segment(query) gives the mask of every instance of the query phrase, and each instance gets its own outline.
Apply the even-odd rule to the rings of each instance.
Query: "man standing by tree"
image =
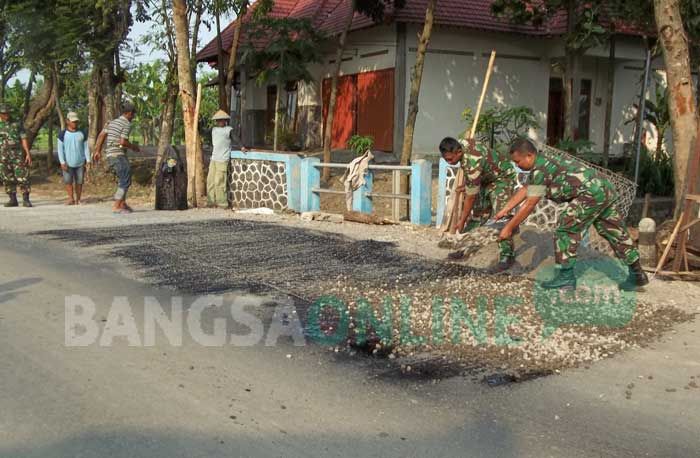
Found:
[[[67,121],[67,129],[59,133],[58,138],[58,154],[68,197],[67,205],[80,205],[82,190],[86,168],[90,166],[91,160],[88,147],[88,138],[86,133],[78,129],[79,118],[75,112],[69,112],[66,117]]]
[[[216,126],[212,130],[212,142],[213,148],[207,180],[207,190],[208,206],[212,207],[227,208],[228,206],[227,186],[228,168],[230,160],[230,154],[232,150],[239,150],[246,152],[232,127],[228,125],[230,117],[225,111],[219,110],[214,115],[212,119],[216,122]]]
[[[118,177],[118,187],[114,197],[113,213],[129,214],[133,211],[126,203],[126,196],[131,183],[131,171],[129,161],[126,155],[126,150],[130,149],[135,152],[141,152],[138,146],[130,143],[129,138],[131,127],[131,122],[135,116],[135,107],[131,102],[126,102],[122,105],[121,116],[107,123],[97,139],[93,160],[98,163],[102,155],[102,149],[106,142],[105,153],[108,168]]]
[[[23,207],[32,207],[29,197],[30,191],[29,173],[32,162],[29,146],[26,136],[19,126],[10,122],[10,113],[9,106],[5,104],[0,104],[0,180],[5,184],[5,190],[9,197],[9,200],[4,207],[18,207],[17,192],[18,184],[23,194]],[[22,149],[25,154],[22,158]]]

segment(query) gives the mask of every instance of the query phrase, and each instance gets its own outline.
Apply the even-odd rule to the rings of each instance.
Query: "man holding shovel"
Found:
[[[451,137],[447,137],[440,142],[439,149],[442,156],[450,165],[460,164],[464,177],[464,184],[458,187],[457,191],[465,194],[462,213],[459,218],[454,220],[449,232],[454,233],[463,229],[470,215],[479,194],[483,191],[491,203],[492,215],[502,210],[508,202],[513,194],[517,181],[517,173],[511,162],[501,157],[497,150],[490,151],[482,145],[478,144],[472,139],[466,140],[463,144]],[[512,238],[499,240],[500,255],[496,271],[502,272],[508,269],[514,264],[515,254]],[[458,251],[449,255],[453,259],[459,259],[464,255],[464,251]]]
[[[545,289],[572,290],[576,288],[574,269],[578,247],[584,234],[592,225],[602,237],[606,239],[619,259],[628,265],[629,275],[620,288],[631,291],[650,282],[640,264],[640,255],[627,230],[622,216],[616,207],[619,197],[613,184],[594,169],[564,157],[550,157],[540,153],[532,142],[527,139],[519,139],[510,147],[511,158],[519,168],[531,172],[527,185],[518,191],[495,217],[500,219],[524,202],[516,214],[501,231],[499,240],[509,240],[515,230],[532,212],[539,201],[544,197],[558,203],[566,203],[566,208],[559,218],[558,225],[554,235],[555,259],[557,266],[557,274],[554,279],[540,284]]]

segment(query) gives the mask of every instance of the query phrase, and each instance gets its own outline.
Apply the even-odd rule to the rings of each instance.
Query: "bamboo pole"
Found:
[[[448,200],[447,211],[445,215],[446,220],[441,227],[442,232],[449,232],[455,218],[459,218],[459,213],[461,210],[461,193],[456,190],[460,187],[464,180],[464,175],[461,166],[457,173],[456,179],[453,185],[451,194]],[[480,97],[468,139],[474,139],[478,123],[492,73],[496,55],[496,51],[492,50],[484,80]]]
[[[197,87],[197,94],[195,106],[194,119],[193,125],[194,133],[194,139],[193,146],[195,150],[194,155],[195,156],[194,165],[195,170],[193,182],[194,189],[193,196],[193,206],[198,208],[197,184],[196,184],[198,171],[197,166],[198,161],[196,159],[196,154],[200,151],[199,144],[199,136],[198,125],[200,108],[201,104],[202,90],[202,85],[200,82]]]

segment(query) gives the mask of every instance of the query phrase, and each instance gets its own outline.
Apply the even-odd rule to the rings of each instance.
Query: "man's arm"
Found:
[[[25,154],[25,162],[27,166],[31,166],[32,164],[32,158],[30,153],[30,149],[28,140],[25,136],[21,138],[21,144]]]
[[[499,235],[499,240],[506,240],[511,238],[514,230],[531,214],[541,199],[541,196],[529,196],[525,202],[513,218],[508,222]]]
[[[450,231],[450,233],[454,233],[459,232],[463,229],[470,215],[476,201],[477,194],[465,194],[463,205],[463,210],[461,216],[458,221],[456,221]]]
[[[239,137],[235,132],[236,131],[232,129],[229,136],[230,138],[231,145],[231,149],[234,151],[238,151],[247,152],[247,147],[243,146],[241,141]]]
[[[60,164],[62,170],[67,170],[67,167],[65,155],[65,147],[63,141],[59,139],[57,143],[58,145],[58,156]]]
[[[133,144],[126,138],[121,138],[119,144],[124,148],[130,149],[131,150],[135,152],[140,152],[140,147],[137,145]]]
[[[93,155],[93,159],[95,162],[99,162],[101,158],[103,145],[107,135],[107,133],[104,129],[99,135],[96,141],[95,150],[94,154]]]
[[[495,219],[501,219],[508,215],[511,211],[519,205],[526,199],[527,195],[527,188],[528,187],[524,186],[517,191],[511,198],[507,203],[504,208],[495,215]]]

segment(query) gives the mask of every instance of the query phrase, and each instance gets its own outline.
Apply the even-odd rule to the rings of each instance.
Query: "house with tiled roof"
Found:
[[[566,18],[564,14],[555,16],[540,28],[514,25],[491,15],[491,0],[439,0],[437,6],[434,29],[426,58],[414,138],[414,151],[420,154],[434,152],[441,137],[460,135],[467,127],[461,115],[466,108],[476,106],[491,49],[497,51],[496,63],[485,106],[509,105],[531,107],[541,126],[529,134],[542,142],[555,143],[563,136],[563,109],[562,71]],[[398,152],[401,148],[410,86],[411,73],[428,0],[407,0],[403,8],[388,8],[383,23],[375,24],[366,16],[355,13],[343,59],[336,114],[333,127],[333,148],[343,149],[352,134],[373,135],[378,150]],[[645,49],[641,35],[635,30],[618,27],[614,63],[611,155],[620,155],[633,138],[633,123],[625,123],[634,113],[639,94]],[[306,149],[322,147],[323,128],[336,50],[331,46],[326,49],[323,64],[311,67],[316,80],[309,84],[286,84],[283,102]],[[579,125],[576,137],[591,140],[602,150],[605,113],[608,90],[609,49],[604,47],[589,50],[579,64]],[[243,107],[243,138],[248,143],[262,146],[272,129],[275,87],[258,87],[244,66],[238,66],[234,106]],[[331,35],[340,35],[351,4],[349,0],[276,0],[271,14],[277,17],[308,18],[319,29]],[[216,40],[212,40],[197,55],[198,61],[217,66]],[[228,52],[237,23],[233,22],[222,33],[224,49]],[[242,39],[246,40],[244,25]]]

